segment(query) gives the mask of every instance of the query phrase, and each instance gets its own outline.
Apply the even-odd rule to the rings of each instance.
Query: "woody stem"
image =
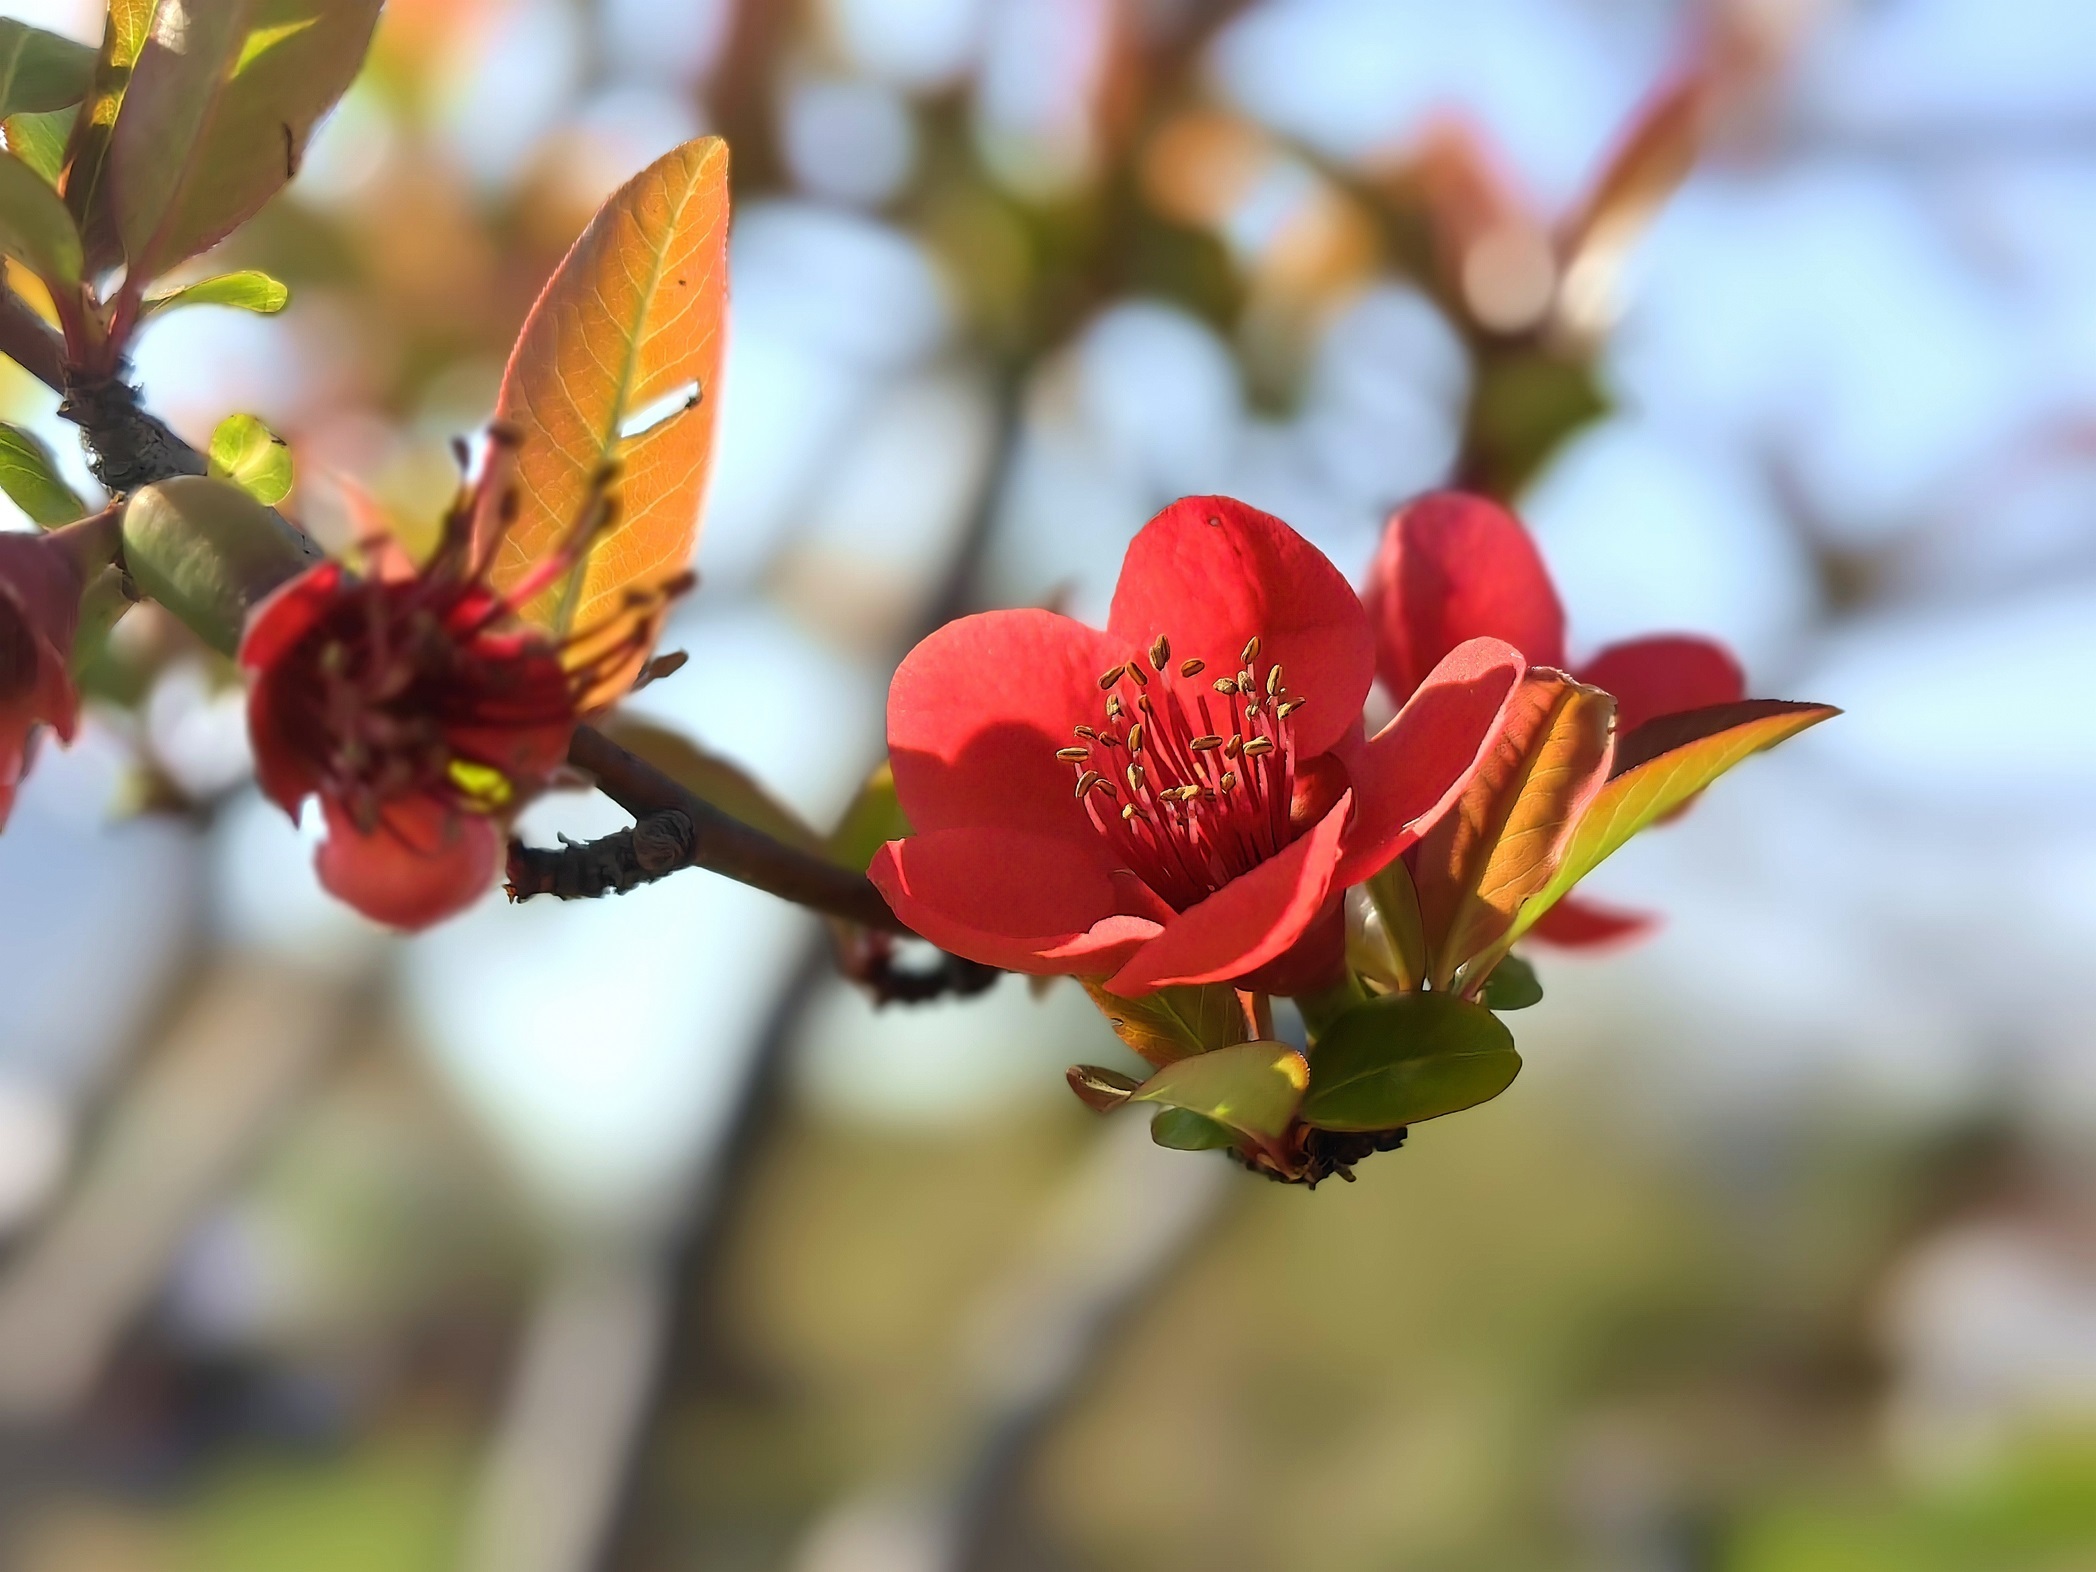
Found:
[[[730,816],[594,728],[578,725],[569,748],[568,761],[592,775],[601,791],[635,817],[668,810],[684,813],[694,828],[691,862],[799,905],[888,933],[911,933],[865,876],[794,848]]]

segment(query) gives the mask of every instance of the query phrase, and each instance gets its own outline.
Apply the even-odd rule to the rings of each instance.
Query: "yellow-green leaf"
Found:
[[[1601,787],[1609,765],[1614,699],[1547,667],[1529,671],[1507,709],[1505,723],[1491,753],[1456,806],[1420,842],[1413,863],[1434,988],[1445,988],[1461,964],[1498,941],[1511,927],[1524,902],[1545,886],[1557,867],[1585,805]]]
[[[349,86],[363,60],[381,0],[160,0],[117,107],[103,182],[130,274],[140,284],[215,243],[249,217],[295,174],[313,127]]]
[[[1161,1069],[1130,1095],[1129,1101],[1151,1102],[1185,1110],[1214,1121],[1267,1146],[1276,1141],[1291,1123],[1309,1080],[1309,1065],[1300,1052],[1284,1042],[1247,1042],[1177,1060]]]
[[[914,832],[898,803],[891,764],[885,758],[873,771],[829,838],[827,852],[833,860],[863,873],[881,846],[889,841],[908,837]]]
[[[1177,1150],[1195,1151],[1219,1149],[1234,1146],[1239,1136],[1229,1127],[1190,1110],[1176,1107],[1166,1107],[1158,1111],[1151,1123],[1152,1140],[1159,1146]]]
[[[0,18],[0,117],[54,111],[80,102],[89,87],[95,62],[94,49],[11,18]]]
[[[78,116],[78,106],[68,106],[45,113],[18,113],[7,116],[0,126],[4,130],[7,149],[40,175],[47,183],[55,186],[64,164],[65,150]]]
[[[257,270],[241,270],[204,279],[178,289],[146,298],[144,308],[147,315],[181,307],[207,305],[225,306],[261,314],[274,314],[283,310],[290,299],[288,287],[268,274]]]
[[[82,270],[82,246],[72,218],[62,199],[38,172],[13,155],[0,155],[0,249],[23,264],[54,288],[78,283]]]
[[[1594,868],[1646,826],[1701,791],[1745,758],[1771,747],[1840,712],[1830,705],[1771,700],[1750,700],[1666,716],[1647,723],[1625,737],[1618,750],[1614,773],[1586,808],[1550,881],[1521,908],[1518,920],[1499,948],[1503,951]]]
[[[595,545],[577,580],[544,593],[526,611],[541,626],[628,626],[630,592],[647,593],[684,571],[692,553],[712,447],[726,290],[727,147],[719,138],[702,138],[677,148],[627,182],[595,215],[536,302],[508,362],[498,399],[497,420],[518,431],[521,511],[506,536],[494,573],[504,589],[523,581],[567,539],[586,511],[607,465],[616,465],[617,522]],[[604,703],[630,683],[641,659],[637,653],[627,669],[610,674],[592,699]]]
[[[1163,1066],[1186,1057],[1241,1043],[1248,1037],[1244,1011],[1233,991],[1225,984],[1168,987],[1137,998],[1126,998],[1108,992],[1096,982],[1085,980],[1084,989],[1123,1043],[1153,1065]]]
[[[61,477],[54,456],[37,435],[19,426],[0,421],[0,489],[38,526],[48,529],[79,519],[91,511]]]
[[[816,855],[824,854],[824,838],[738,764],[705,749],[684,736],[648,722],[621,715],[607,720],[602,729],[613,741],[642,758],[715,807],[782,842]]]
[[[222,421],[213,433],[208,454],[210,475],[240,487],[265,505],[273,506],[289,494],[293,483],[293,461],[287,444],[258,418],[248,414],[235,414]]]

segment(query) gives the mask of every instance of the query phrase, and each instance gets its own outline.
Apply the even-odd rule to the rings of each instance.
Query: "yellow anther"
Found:
[[[1086,725],[1078,724],[1074,729],[1075,735],[1090,740],[1097,740],[1098,734],[1094,729]]]
[[[1179,674],[1184,678],[1190,678],[1199,674],[1205,667],[1205,661],[1195,658],[1190,658],[1180,663]]]
[[[1220,735],[1208,734],[1192,739],[1189,745],[1193,751],[1207,751],[1223,747],[1224,740]]]
[[[1162,675],[1170,659],[1170,646],[1169,639],[1161,633],[1150,648],[1149,654],[1151,666]]]
[[[1117,721],[1122,717],[1123,707],[1119,695],[1109,695],[1106,707],[1106,713],[1109,721]]]
[[[1129,790],[1133,793],[1141,793],[1144,779],[1144,770],[1140,764],[1130,763],[1125,769],[1125,777]]]
[[[1075,787],[1074,796],[1081,799],[1103,778],[1097,771],[1088,770],[1079,777]]]
[[[1098,681],[1098,685],[1102,691],[1111,689],[1120,679],[1127,668],[1123,665],[1112,668],[1101,675]]]
[[[1086,760],[1090,755],[1090,749],[1083,747],[1068,747],[1057,750],[1056,756],[1059,760],[1067,762],[1080,763]]]
[[[1132,726],[1128,735],[1127,744],[1129,751],[1133,754],[1141,751],[1144,728],[1142,722],[1137,722]]]
[[[1270,738],[1256,737],[1244,743],[1242,751],[1246,757],[1260,757],[1274,750],[1275,744]]]
[[[1265,685],[1265,691],[1269,697],[1277,697],[1282,688],[1282,668],[1281,664],[1276,664],[1269,669]]]
[[[1255,634],[1247,642],[1243,648],[1240,658],[1241,662],[1248,665],[1257,657],[1260,649],[1260,638]]]
[[[1238,782],[1238,776],[1233,772],[1226,771],[1221,777],[1219,784],[1220,790],[1227,793],[1235,788]]]
[[[1227,695],[1234,695],[1237,690],[1237,684],[1235,678],[1224,678],[1214,679],[1213,686],[1216,692]]]
[[[1131,661],[1124,668],[1126,675],[1140,686],[1147,686],[1149,678],[1147,674],[1139,663]]]
[[[1233,759],[1237,757],[1243,746],[1243,739],[1241,735],[1232,735],[1224,745],[1223,750],[1225,758]]]

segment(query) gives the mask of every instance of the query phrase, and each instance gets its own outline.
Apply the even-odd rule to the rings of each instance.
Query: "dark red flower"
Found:
[[[1579,680],[1614,695],[1618,737],[1659,716],[1740,700],[1745,694],[1745,678],[1734,656],[1714,641],[1691,635],[1653,635],[1610,645],[1575,668],[1566,659],[1564,611],[1532,538],[1512,513],[1486,497],[1448,491],[1423,497],[1392,515],[1363,594],[1375,630],[1378,674],[1396,700],[1403,703],[1442,656],[1465,640],[1487,635],[1509,641],[1534,665],[1568,669]],[[1648,928],[1652,919],[1574,897],[1561,900],[1533,929],[1537,938],[1582,947],[1624,938]]]
[[[253,675],[248,711],[258,781],[265,794],[295,816],[308,795],[321,797],[328,833],[315,861],[327,889],[375,920],[404,928],[421,928],[463,909],[488,888],[502,862],[509,821],[562,763],[585,697],[608,670],[631,658],[635,641],[652,642],[653,621],[628,621],[611,637],[557,639],[518,620],[517,609],[574,566],[581,543],[601,519],[508,596],[491,588],[486,571],[501,533],[489,523],[506,515],[507,458],[499,447],[479,487],[452,509],[433,557],[417,569],[387,540],[366,545],[377,571],[361,577],[335,561],[316,566],[275,591],[250,617],[238,658]]]
[[[48,725],[62,741],[71,741],[77,723],[78,697],[69,670],[83,590],[93,572],[112,558],[117,538],[116,514],[111,511],[47,533],[0,532],[0,828],[5,825],[29,759],[34,732]]]
[[[1373,639],[1360,603],[1336,568],[1284,523],[1227,497],[1190,497],[1170,506],[1130,544],[1104,632],[1045,610],[1000,611],[957,620],[924,641],[901,664],[889,692],[888,729],[898,802],[917,833],[880,851],[870,873],[903,920],[947,950],[1014,971],[1097,975],[1124,996],[1175,984],[1256,978],[1271,991],[1293,991],[1338,966],[1337,894],[1396,858],[1469,781],[1523,662],[1500,640],[1472,640],[1439,664],[1391,726],[1366,739],[1360,713],[1372,679]]]

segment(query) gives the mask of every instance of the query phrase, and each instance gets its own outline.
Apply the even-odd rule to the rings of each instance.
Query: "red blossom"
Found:
[[[557,639],[520,621],[516,609],[571,569],[602,513],[509,596],[491,587],[487,569],[513,503],[507,500],[507,453],[499,443],[479,486],[451,511],[434,556],[417,569],[387,540],[366,547],[376,571],[361,577],[335,561],[318,565],[283,586],[254,610],[240,648],[240,663],[253,674],[248,713],[258,781],[265,794],[295,817],[307,796],[320,796],[328,832],[315,860],[323,885],[367,916],[400,928],[421,928],[458,912],[486,891],[500,866],[509,821],[562,764],[586,694],[655,634],[654,618],[628,619],[610,636]]]
[[[26,772],[35,731],[48,725],[62,741],[71,741],[77,723],[78,697],[69,671],[82,593],[93,570],[109,561],[115,546],[116,515],[111,511],[49,533],[0,532],[0,828],[6,824],[19,783]]]
[[[1043,610],[998,611],[957,620],[925,640],[902,662],[889,692],[888,731],[898,802],[918,834],[883,847],[869,871],[900,917],[937,945],[981,962],[1026,972],[1098,975],[1113,992],[1133,996],[1167,985],[1234,980],[1285,993],[1329,982],[1341,963],[1337,895],[1399,856],[1469,780],[1524,663],[1500,640],[1478,639],[1448,653],[1389,727],[1370,740],[1360,724],[1375,657],[1367,616],[1343,577],[1315,548],[1278,520],[1226,497],[1193,497],[1167,507],[1131,542],[1104,631]]]
[[[1534,665],[1568,669],[1580,681],[1605,690],[1616,698],[1616,730],[1619,737],[1660,716],[1739,700],[1745,696],[1745,679],[1736,658],[1714,641],[1691,635],[1648,636],[1611,645],[1577,668],[1566,659],[1564,611],[1533,540],[1513,514],[1486,497],[1448,491],[1421,498],[1392,515],[1363,595],[1375,630],[1377,674],[1400,703],[1414,691],[1437,660],[1464,640],[1486,635],[1509,641]],[[1534,928],[1535,937],[1569,946],[1599,945],[1641,933],[1653,923],[1649,917],[1569,896],[1552,908]]]

